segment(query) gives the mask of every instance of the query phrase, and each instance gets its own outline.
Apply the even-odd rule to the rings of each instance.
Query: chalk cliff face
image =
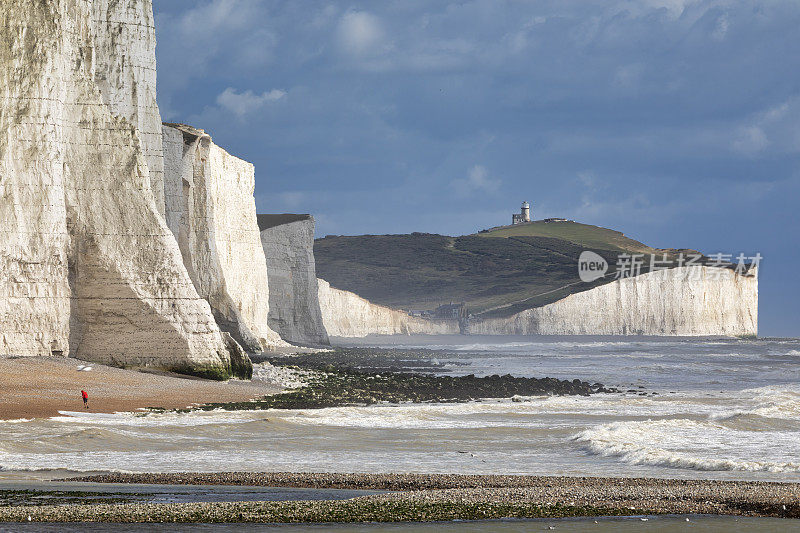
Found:
[[[261,242],[266,258],[269,281],[269,324],[284,340],[301,345],[326,345],[330,343],[323,322],[318,297],[318,288],[313,251],[315,222],[310,215],[280,214],[276,215],[258,215]]]
[[[68,353],[70,297],[67,250],[69,242],[66,225],[65,180],[66,171],[61,150],[65,107],[59,99],[65,91],[55,80],[61,73],[65,52],[51,6],[41,3],[33,4],[20,0],[16,2],[4,2],[0,15],[0,105],[0,213],[0,338],[0,354],[44,355]]]
[[[148,175],[157,209],[163,217],[164,211],[164,196],[161,120],[156,98],[156,76],[154,23],[151,1],[131,0],[92,0],[93,12],[92,32],[94,47],[94,81],[100,90],[104,102],[113,114],[127,119],[138,131],[141,151],[147,165]]]
[[[208,300],[218,324],[244,347],[253,352],[260,352],[270,347],[285,344],[269,326],[270,294],[266,260],[257,223],[254,195],[254,165],[231,155],[213,143],[210,136],[203,131],[184,125],[163,125],[166,213],[167,223],[177,239],[187,270],[199,294]]]
[[[121,365],[153,366],[223,377],[230,373],[230,358],[207,302],[199,297],[185,268],[176,241],[161,215],[160,167],[161,139],[153,125],[160,120],[155,102],[155,63],[152,7],[149,0],[94,1],[84,0],[5,0],[0,18],[0,90],[3,96],[0,118],[0,216],[4,222],[0,244],[0,267],[5,274],[0,282],[0,353],[18,355],[72,355],[89,360]]]
[[[406,313],[374,304],[353,293],[331,287],[329,283],[322,279],[318,279],[320,306],[325,327],[329,336],[350,337],[363,337],[369,335],[422,334],[459,334],[459,324],[455,321],[433,321],[410,316]]]
[[[526,335],[535,334],[560,335],[605,335],[748,336],[757,334],[758,282],[756,275],[740,275],[724,269],[698,266],[658,271],[616,281],[584,292],[573,294],[557,302],[538,308],[526,310],[507,318],[476,320],[470,323],[469,330],[470,334]]]

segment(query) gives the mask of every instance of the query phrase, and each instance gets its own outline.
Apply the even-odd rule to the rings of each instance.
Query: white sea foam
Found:
[[[395,348],[442,350],[461,352],[488,352],[497,353],[512,352],[535,353],[539,351],[556,351],[590,349],[613,347],[629,347],[633,344],[629,341],[583,341],[572,340],[568,341],[536,342],[525,342],[521,341],[515,342],[480,343],[460,344],[429,344],[390,345]]]
[[[740,405],[734,408],[722,410],[710,415],[712,419],[721,420],[746,415],[754,415],[767,418],[796,421],[800,419],[800,387],[782,386],[770,386],[753,389],[747,389],[740,392],[736,395],[739,399]]]
[[[737,431],[709,421],[697,421],[685,419],[617,422],[601,425],[584,431],[575,436],[574,440],[584,445],[590,452],[607,457],[615,457],[629,464],[657,466],[697,470],[718,470],[752,472],[800,472],[800,463],[795,452],[800,444],[800,435],[796,432],[766,431]]]
[[[507,399],[451,404],[422,404],[374,405],[363,407],[340,407],[310,410],[282,412],[282,419],[295,424],[343,427],[428,429],[445,428],[506,427],[524,427],[537,428],[558,425],[573,425],[583,419],[590,420],[596,417],[643,417],[683,415],[689,413],[712,414],[718,408],[714,405],[702,405],[683,399],[655,399],[636,396],[596,395],[591,397],[575,396],[517,397],[517,401]]]
[[[211,411],[198,411],[186,413],[151,413],[147,412],[135,413],[93,413],[60,411],[61,415],[48,419],[56,423],[95,426],[124,426],[147,427],[190,427],[206,425],[235,424],[249,423],[264,418],[263,411],[232,411],[215,410]]]

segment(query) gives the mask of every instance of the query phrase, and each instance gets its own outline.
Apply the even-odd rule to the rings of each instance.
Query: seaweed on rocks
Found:
[[[598,383],[593,384],[579,380],[562,380],[548,377],[540,378],[515,377],[509,374],[478,377],[473,374],[463,376],[435,375],[431,373],[410,372],[396,364],[397,359],[390,359],[392,371],[386,371],[385,352],[381,361],[373,357],[375,350],[359,350],[342,349],[322,354],[297,355],[267,358],[272,365],[315,371],[305,387],[245,402],[211,403],[194,408],[201,410],[313,409],[343,406],[362,406],[380,403],[447,403],[466,402],[492,398],[513,398],[555,395],[588,395],[600,392],[611,392]],[[398,354],[418,367],[425,364],[422,357],[418,361],[408,351]],[[437,364],[428,361],[427,368],[439,370]]]

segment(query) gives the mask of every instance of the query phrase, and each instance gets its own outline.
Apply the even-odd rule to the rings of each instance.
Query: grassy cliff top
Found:
[[[637,253],[654,253],[654,249],[642,243],[627,237],[622,233],[611,229],[569,221],[557,222],[534,221],[529,223],[494,228],[480,232],[476,235],[483,237],[544,237],[562,240],[590,249],[616,250]]]
[[[481,313],[485,316],[507,316],[523,310],[548,304],[574,293],[583,291],[613,280],[612,273],[619,253],[652,253],[657,251],[616,231],[574,222],[540,222],[500,227],[475,234],[457,237],[419,233],[395,235],[330,236],[314,241],[317,275],[337,288],[353,292],[375,303],[404,310],[431,310],[443,304],[465,302],[470,313]],[[577,275],[578,256],[585,250],[593,250],[609,262],[610,275],[593,283],[582,283]]]

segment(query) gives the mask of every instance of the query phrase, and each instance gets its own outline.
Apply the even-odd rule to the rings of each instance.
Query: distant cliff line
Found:
[[[430,311],[447,302],[464,302],[469,321],[462,321],[462,332],[494,334],[536,334],[757,335],[758,282],[755,258],[733,258],[733,265],[724,256],[707,256],[687,248],[656,249],[610,229],[566,220],[530,222],[458,237],[421,233],[396,235],[329,236],[315,240],[316,273],[337,289],[347,291],[378,305],[394,309]],[[580,271],[581,257],[590,257],[603,270],[596,275]],[[363,325],[350,332],[370,329]]]

